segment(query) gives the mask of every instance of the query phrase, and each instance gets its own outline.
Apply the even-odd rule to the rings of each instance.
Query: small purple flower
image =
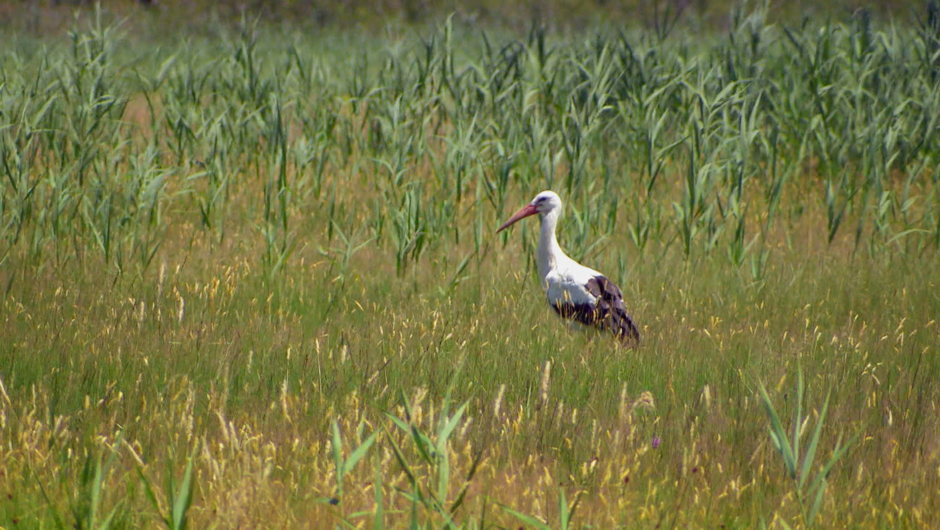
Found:
[[[659,436],[654,436],[652,439],[652,448],[657,450],[660,445],[662,440]]]

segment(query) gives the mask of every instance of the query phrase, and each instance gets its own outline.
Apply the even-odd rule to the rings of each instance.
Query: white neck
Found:
[[[559,261],[567,259],[567,257],[558,244],[555,231],[560,212],[560,210],[556,208],[543,215],[541,221],[541,230],[538,251],[538,264],[540,277],[544,286],[547,275],[557,266]]]

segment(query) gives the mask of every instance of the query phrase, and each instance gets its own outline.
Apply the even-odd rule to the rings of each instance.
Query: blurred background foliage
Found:
[[[392,25],[420,25],[440,23],[447,15],[454,14],[459,23],[525,31],[535,20],[551,30],[572,32],[595,27],[599,24],[622,25],[657,30],[679,27],[724,31],[732,25],[729,14],[739,7],[748,10],[765,1],[712,0],[430,0],[104,0],[100,6],[113,13],[130,17],[144,29],[159,31],[169,28],[199,32],[206,24],[236,22],[245,15],[269,22],[316,28],[330,27],[372,29]],[[767,1],[768,22],[800,24],[808,20],[847,19],[863,11],[885,21],[908,21],[925,11],[926,2],[919,0],[843,0],[823,1],[801,0]],[[96,3],[90,0],[6,0],[0,4],[0,30],[26,31],[36,33],[59,31],[69,25],[77,8],[90,7]]]

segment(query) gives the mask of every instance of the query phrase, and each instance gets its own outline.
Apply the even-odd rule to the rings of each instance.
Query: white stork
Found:
[[[543,191],[499,227],[497,233],[526,217],[539,214],[541,218],[541,231],[537,257],[540,278],[551,306],[560,316],[582,324],[613,332],[623,346],[636,346],[640,340],[639,332],[626,310],[620,289],[599,272],[579,264],[564,253],[557,242],[555,231],[562,208],[562,202],[559,196],[551,191]]]

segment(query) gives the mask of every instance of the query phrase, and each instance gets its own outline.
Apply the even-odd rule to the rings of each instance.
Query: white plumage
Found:
[[[501,231],[523,218],[537,214],[542,218],[537,260],[541,282],[551,306],[562,317],[613,332],[623,345],[636,345],[639,340],[639,333],[624,305],[620,289],[599,272],[579,264],[564,253],[558,244],[555,232],[562,208],[561,198],[553,191],[543,191],[502,225],[497,231]]]

